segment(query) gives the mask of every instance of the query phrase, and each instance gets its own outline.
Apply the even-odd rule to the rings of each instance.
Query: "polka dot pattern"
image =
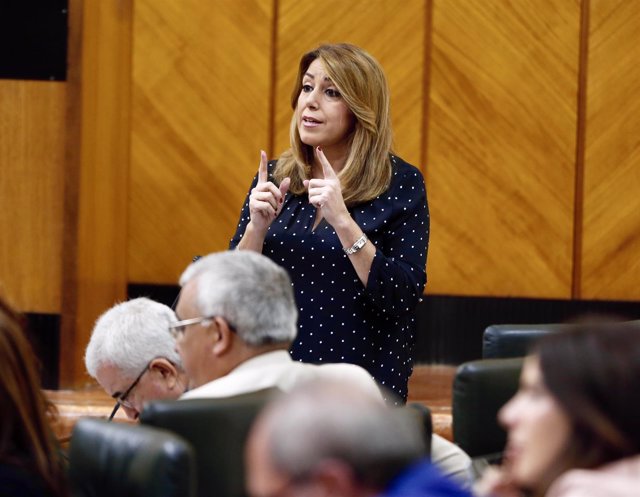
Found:
[[[393,173],[392,182],[387,192],[373,200],[350,209],[351,215],[377,248],[366,288],[361,283],[333,228],[323,219],[313,231],[316,211],[305,196],[287,195],[282,211],[269,229],[263,247],[264,254],[288,270],[292,280],[299,310],[298,336],[290,351],[294,359],[310,363],[345,362],[361,365],[381,384],[406,399],[408,379],[412,371],[412,353],[415,340],[415,308],[422,294],[426,281],[425,268],[429,234],[429,217],[424,180],[419,170],[392,155]],[[249,220],[248,195],[236,233],[230,244],[231,249],[239,243]],[[269,174],[275,163],[269,163]]]

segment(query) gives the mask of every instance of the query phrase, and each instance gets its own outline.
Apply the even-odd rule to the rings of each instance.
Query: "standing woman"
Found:
[[[357,364],[368,370],[377,381],[406,400],[408,379],[412,371],[412,353],[415,340],[415,308],[421,297],[426,281],[425,269],[429,232],[429,218],[424,181],[420,171],[393,154],[389,91],[384,73],[378,62],[361,48],[347,44],[321,45],[302,56],[291,102],[294,112],[290,127],[291,147],[276,161],[267,162],[266,154],[262,152],[259,170],[245,203],[231,247],[261,252],[288,270],[293,281],[299,312],[298,336],[291,350],[292,358],[306,362],[347,362]]]
[[[25,330],[22,319],[0,298],[0,496],[43,497],[59,497],[64,495],[64,467],[50,425],[54,413],[53,406],[48,403],[40,387],[37,373],[35,369],[36,359],[25,336]]]

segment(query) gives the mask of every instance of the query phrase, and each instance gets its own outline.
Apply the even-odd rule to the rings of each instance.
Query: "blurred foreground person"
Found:
[[[55,407],[48,402],[40,388],[40,382],[36,368],[37,360],[25,335],[25,325],[23,319],[0,298],[0,497],[60,497],[65,495],[64,465],[50,425],[56,416]]]
[[[260,414],[251,430],[246,448],[247,490],[251,497],[305,496],[362,497],[374,496],[401,497],[466,497],[470,495],[453,481],[445,477],[424,457],[425,451],[424,441],[417,423],[404,408],[389,407],[374,396],[346,382],[316,381],[298,386],[274,401]]]
[[[621,497],[640,495],[640,357],[640,327],[629,323],[584,325],[575,331],[553,334],[543,338],[525,360],[518,394],[500,410],[499,419],[508,432],[503,468],[486,473],[477,488],[478,495],[499,497],[530,496],[563,497]]]

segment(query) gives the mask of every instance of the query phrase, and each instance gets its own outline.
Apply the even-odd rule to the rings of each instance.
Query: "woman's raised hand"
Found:
[[[256,229],[265,232],[279,213],[283,205],[285,196],[289,188],[290,178],[285,178],[278,187],[268,179],[267,164],[267,156],[265,152],[261,150],[261,157],[258,175],[258,180],[256,185],[251,191],[249,202],[249,207],[251,222]]]
[[[344,202],[341,189],[340,180],[320,147],[316,147],[315,152],[318,159],[322,167],[324,179],[317,179],[305,180],[304,184],[308,191],[309,198],[309,202],[317,208],[321,210],[322,215],[330,225],[335,227],[335,223],[346,217],[351,217]]]

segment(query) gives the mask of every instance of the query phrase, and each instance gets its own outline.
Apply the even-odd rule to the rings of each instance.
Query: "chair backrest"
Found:
[[[170,401],[157,401],[149,403],[142,412],[140,418],[141,423],[166,429],[179,435],[189,441],[195,450],[196,456],[198,496],[233,497],[241,497],[246,496],[244,482],[244,446],[251,426],[256,416],[263,406],[278,390],[274,389],[267,389],[248,394],[225,398],[213,399],[197,399]]]
[[[195,453],[187,442],[174,434],[158,429],[97,419],[86,418],[78,421],[74,427],[69,449],[69,477],[71,490],[73,497],[133,497],[137,496],[154,497],[192,497],[196,495],[195,480]]]
[[[495,324],[487,327],[483,333],[482,356],[485,359],[507,358],[524,357],[535,342],[542,337],[548,334],[572,329],[575,326],[571,324]]]
[[[411,402],[406,404],[405,408],[411,413],[420,427],[424,437],[426,452],[425,456],[430,457],[431,455],[431,440],[433,432],[433,428],[432,415],[430,409],[424,404],[416,402]]]
[[[506,434],[497,421],[498,410],[517,392],[523,361],[522,357],[510,359],[484,359],[464,363],[458,367],[454,378],[452,396],[452,418],[454,442],[472,457],[485,456],[503,451],[506,440]]]
[[[550,333],[554,333],[564,331],[570,331],[579,325],[575,323],[549,323],[545,324],[496,324],[488,326],[483,333],[482,356],[485,359],[522,357],[528,354],[530,348],[542,337]],[[639,326],[640,320],[623,321],[621,323],[632,326]]]

